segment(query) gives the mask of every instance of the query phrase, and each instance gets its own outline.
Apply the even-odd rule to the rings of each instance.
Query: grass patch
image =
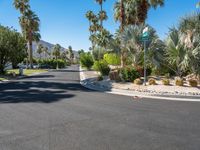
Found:
[[[7,80],[7,79],[0,77],[0,81],[2,81]]]
[[[48,72],[48,70],[42,69],[25,69],[24,68],[23,73],[25,76],[30,75],[36,73],[43,73]],[[15,72],[16,75],[19,75],[19,69],[14,69],[10,70],[7,70],[7,74],[14,72]]]

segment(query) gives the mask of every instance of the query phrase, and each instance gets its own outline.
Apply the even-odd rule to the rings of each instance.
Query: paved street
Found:
[[[79,74],[77,65],[64,70],[54,71],[47,73],[8,83],[0,84],[0,150],[200,150],[200,102],[181,102],[161,100],[145,99],[134,99],[131,97],[113,95],[87,90],[79,84]]]

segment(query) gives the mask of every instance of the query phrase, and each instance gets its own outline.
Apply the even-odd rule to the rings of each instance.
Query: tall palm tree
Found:
[[[199,1],[196,5],[197,9],[198,8],[200,7],[200,3]]]
[[[25,12],[30,9],[29,0],[14,0],[14,3],[13,4],[16,9],[19,10],[22,15],[24,15]]]
[[[103,20],[104,20],[108,17],[101,17],[104,16],[108,16],[104,14],[106,14],[104,10],[103,12],[103,2],[107,1],[105,0],[95,0],[100,6],[100,14],[99,12],[100,20],[100,24],[102,28],[103,24]]]
[[[41,55],[43,51],[43,45],[41,44],[39,44],[37,48],[37,52],[39,55],[41,60]]]
[[[56,62],[57,60],[57,65],[56,69],[58,69],[58,59],[60,56],[61,46],[58,44],[56,44],[53,48],[53,53],[52,53],[54,57],[55,55]]]
[[[115,20],[120,22],[121,34],[124,30],[124,27],[130,25],[137,25],[144,24],[147,17],[148,11],[151,7],[156,8],[159,6],[161,6],[164,4],[164,0],[120,0],[115,3],[114,10],[115,11],[114,16]],[[125,48],[121,47],[121,62],[122,68],[125,64],[126,56],[126,52]]]
[[[69,46],[68,48],[68,52],[70,61],[71,64],[73,62],[74,54],[72,48],[72,46]]]
[[[20,23],[22,30],[24,36],[28,43],[28,48],[29,62],[32,69],[33,59],[32,45],[33,41],[39,42],[41,37],[39,31],[40,31],[39,28],[40,21],[38,17],[33,11],[29,10],[27,10],[24,15],[20,17]]]
[[[43,47],[42,52],[44,53],[45,59],[47,59],[47,55],[51,55],[49,53],[49,48],[47,47]]]

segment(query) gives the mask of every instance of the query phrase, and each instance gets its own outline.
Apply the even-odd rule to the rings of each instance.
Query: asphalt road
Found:
[[[200,150],[200,102],[179,102],[162,100],[144,99],[134,99],[131,97],[113,95],[87,90],[79,84],[79,74],[77,65],[66,70],[54,71],[40,75],[8,83],[0,84],[0,150]]]

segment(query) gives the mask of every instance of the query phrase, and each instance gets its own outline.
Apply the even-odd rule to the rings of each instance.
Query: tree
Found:
[[[40,21],[38,17],[33,11],[29,10],[24,14],[24,15],[20,17],[20,23],[22,30],[24,36],[28,43],[28,48],[29,62],[32,69],[33,60],[32,43],[34,41],[39,42],[40,39],[39,26]]]
[[[29,0],[14,0],[14,3],[13,4],[16,9],[19,10],[22,15],[24,15],[26,11],[30,9]]]
[[[54,55],[57,62],[57,70],[58,68],[58,59],[60,56],[61,46],[58,44],[56,44],[53,48],[53,57]]]
[[[30,10],[29,0],[15,0],[14,3],[15,8],[20,11],[21,15],[20,19],[19,17],[20,27],[21,25],[22,32],[24,36],[27,41],[28,45],[28,50],[29,62],[32,69],[33,65],[32,67],[33,61],[32,46],[32,42],[34,41],[38,42],[40,40],[39,25],[40,21],[38,17],[34,12]]]
[[[144,46],[142,41],[141,40],[141,35],[145,26],[143,25],[131,25],[126,28],[125,28],[123,33],[121,33],[121,38],[120,36],[121,41],[121,45],[125,46],[122,48],[126,49],[126,51],[130,52],[130,53],[132,57],[133,63],[135,66],[135,67],[144,65],[143,64],[143,59]],[[157,35],[155,30],[151,27],[149,26],[148,25],[150,38],[147,44],[149,48],[148,47],[147,56],[148,64],[151,66],[159,67],[162,65],[160,64],[162,61],[164,52],[163,51],[164,47],[164,43],[160,40],[159,39]]]
[[[190,53],[189,52],[186,48],[181,40],[181,32],[176,29],[177,28],[172,28],[169,33],[168,37],[166,41],[166,59],[178,76],[182,76],[185,71],[187,71],[187,70],[189,66],[189,57]]]
[[[44,48],[42,44],[39,44],[37,48],[37,52],[39,55],[41,60],[41,55],[43,52],[43,50]]]
[[[56,60],[60,57],[61,46],[58,44],[56,44],[53,48],[53,56],[55,56]]]
[[[95,0],[100,6],[100,11],[98,15],[100,20],[100,26],[103,27],[103,21],[107,19],[107,16],[105,11],[103,11],[103,2],[107,1],[105,0]]]
[[[178,30],[180,30],[181,34],[181,41],[184,45],[186,49],[189,49],[190,56],[188,57],[191,58],[187,61],[191,60],[190,63],[190,65],[191,71],[197,75],[199,75],[199,81],[200,79],[200,43],[200,12],[189,15],[183,18],[182,19],[179,24]]]
[[[1,34],[0,43],[0,74],[4,73],[4,70],[6,63],[11,62],[14,68],[18,66],[16,65],[21,62],[26,56],[26,52],[27,48],[25,39],[23,38],[21,34],[12,29],[13,28],[4,27],[0,25],[0,36]]]
[[[71,46],[68,47],[68,51],[70,62],[71,63],[72,63],[74,58],[74,54]]]
[[[114,8],[114,12],[115,10],[114,16],[115,20],[120,22],[121,33],[123,32],[125,27],[129,25],[139,25],[144,24],[147,17],[148,12],[151,7],[156,8],[159,6],[161,6],[164,4],[164,0],[121,0],[117,2],[116,1]],[[122,45],[121,50],[121,63],[122,67],[125,65],[126,55],[127,52]]]
[[[196,5],[197,9],[198,8],[200,7],[200,3],[199,1]]]
[[[43,47],[42,52],[43,52],[46,59],[47,59],[47,54],[49,56],[50,55],[49,50],[49,48],[47,47]]]

